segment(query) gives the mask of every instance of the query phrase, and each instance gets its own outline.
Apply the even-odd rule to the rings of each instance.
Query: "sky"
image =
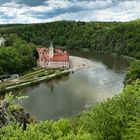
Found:
[[[41,23],[55,21],[66,20],[87,21],[85,22],[92,21],[122,21],[122,22],[134,20],[140,18],[140,0],[0,0],[0,24],[19,23]]]

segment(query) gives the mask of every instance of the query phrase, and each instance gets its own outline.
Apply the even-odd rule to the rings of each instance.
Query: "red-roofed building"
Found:
[[[70,68],[70,64],[69,55],[67,51],[64,51],[64,52],[60,49],[54,49],[53,44],[52,46],[52,42],[49,48],[37,48],[37,51],[39,55],[39,57],[37,61],[37,65],[44,68],[65,68],[69,69]]]

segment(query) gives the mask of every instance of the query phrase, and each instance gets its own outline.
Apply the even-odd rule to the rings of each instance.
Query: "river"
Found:
[[[21,101],[16,101],[21,105],[29,112],[33,115],[39,120],[54,119],[58,119],[62,117],[69,117],[80,113],[88,109],[98,103],[104,100],[120,93],[123,87],[123,82],[126,71],[129,65],[129,61],[123,58],[118,56],[92,52],[84,52],[77,51],[71,53],[72,55],[90,59],[94,63],[93,67],[81,69],[68,76],[63,77],[47,82],[43,82],[36,86],[32,87],[28,87],[16,92],[16,95],[21,95],[28,96],[28,98]]]

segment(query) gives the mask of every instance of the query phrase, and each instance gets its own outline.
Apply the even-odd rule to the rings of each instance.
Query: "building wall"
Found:
[[[38,64],[38,66],[45,68],[65,68],[69,69],[70,67],[70,61],[49,61],[39,60],[37,64]]]
[[[39,59],[37,63],[37,65],[43,68],[45,68],[45,61],[44,61],[40,59]]]
[[[39,59],[43,59],[44,55],[44,53],[40,52],[39,55]]]
[[[45,64],[46,68],[60,68],[64,67],[65,68],[69,68],[69,61],[46,61]]]

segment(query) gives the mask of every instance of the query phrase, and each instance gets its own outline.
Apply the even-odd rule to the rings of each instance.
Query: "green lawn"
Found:
[[[44,69],[40,69],[33,72],[29,72],[31,73],[25,74],[25,75],[20,77],[20,80],[28,80],[35,79],[39,77],[50,75],[56,72],[56,70],[54,69],[50,69],[48,70]]]
[[[36,79],[41,77],[50,75],[60,71],[62,70],[52,69],[50,69],[46,70],[48,69],[38,68],[34,68],[34,70],[33,71],[29,71],[24,75],[17,79],[19,80],[17,82],[11,81],[13,80],[4,81],[0,83],[0,89],[6,88],[6,87],[14,85],[19,84],[26,82],[35,80]]]

